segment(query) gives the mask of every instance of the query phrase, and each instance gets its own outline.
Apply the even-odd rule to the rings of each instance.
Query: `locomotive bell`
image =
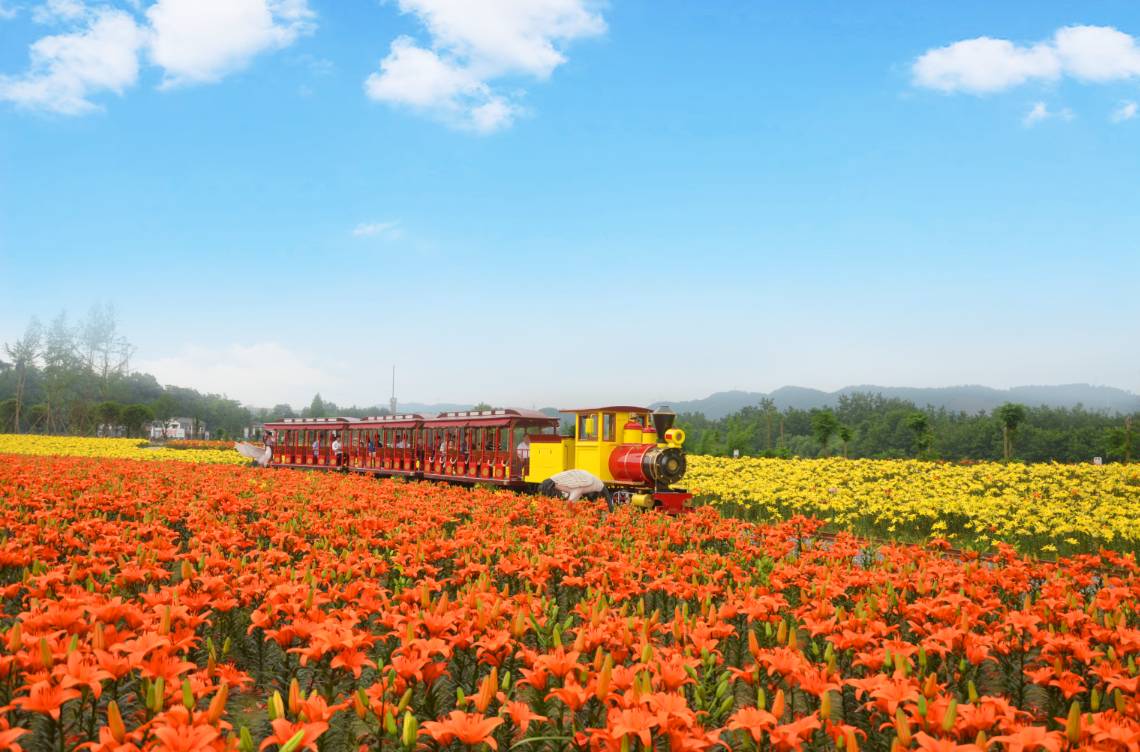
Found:
[[[667,406],[662,406],[652,413],[652,420],[658,437],[665,437],[666,432],[673,426],[677,415]]]

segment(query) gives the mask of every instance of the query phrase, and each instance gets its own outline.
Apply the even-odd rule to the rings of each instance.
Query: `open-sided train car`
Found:
[[[545,480],[571,468],[585,470],[603,481],[618,501],[674,512],[684,511],[692,494],[673,487],[684,475],[683,431],[672,427],[673,413],[632,406],[613,406],[563,411],[574,417],[574,435],[561,436],[559,418],[523,408],[446,412],[430,417],[414,414],[352,418],[289,419],[265,424],[273,451],[270,466],[312,469],[339,469],[344,471],[474,484],[481,483],[533,491]],[[335,440],[340,442],[339,462],[333,450]]]

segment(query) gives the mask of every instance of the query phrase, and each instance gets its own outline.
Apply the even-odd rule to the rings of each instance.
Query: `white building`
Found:
[[[164,421],[154,421],[149,424],[149,436],[150,440],[175,439],[208,439],[209,435],[204,422],[191,418],[179,417]]]

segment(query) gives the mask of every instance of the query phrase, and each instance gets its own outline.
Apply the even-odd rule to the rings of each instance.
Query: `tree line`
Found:
[[[1134,427],[1140,415],[1124,415],[1080,407],[1064,408],[1007,403],[991,412],[968,413],[929,406],[921,408],[912,402],[871,393],[840,395],[835,408],[778,410],[770,398],[714,421],[697,412],[679,415],[678,423],[689,435],[685,446],[694,453],[727,456],[737,453],[748,456],[798,457],[841,456],[857,458],[895,458],[910,457],[953,460],[1004,460],[1086,462],[1097,456],[1107,461],[1131,461],[1134,453]]]
[[[238,402],[217,394],[204,394],[192,389],[161,385],[152,375],[134,372],[129,367],[134,348],[120,330],[112,305],[95,305],[84,320],[74,322],[63,312],[45,326],[33,318],[20,338],[5,344],[0,357],[0,432],[93,435],[109,429],[125,428],[128,435],[140,436],[149,422],[183,416],[204,423],[215,437],[240,436],[256,417]]]

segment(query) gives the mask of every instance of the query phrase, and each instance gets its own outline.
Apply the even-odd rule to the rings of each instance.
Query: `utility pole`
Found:
[[[396,415],[397,402],[395,388],[395,372],[396,368],[393,363],[392,370],[392,385],[390,403],[390,412],[392,415]]]

